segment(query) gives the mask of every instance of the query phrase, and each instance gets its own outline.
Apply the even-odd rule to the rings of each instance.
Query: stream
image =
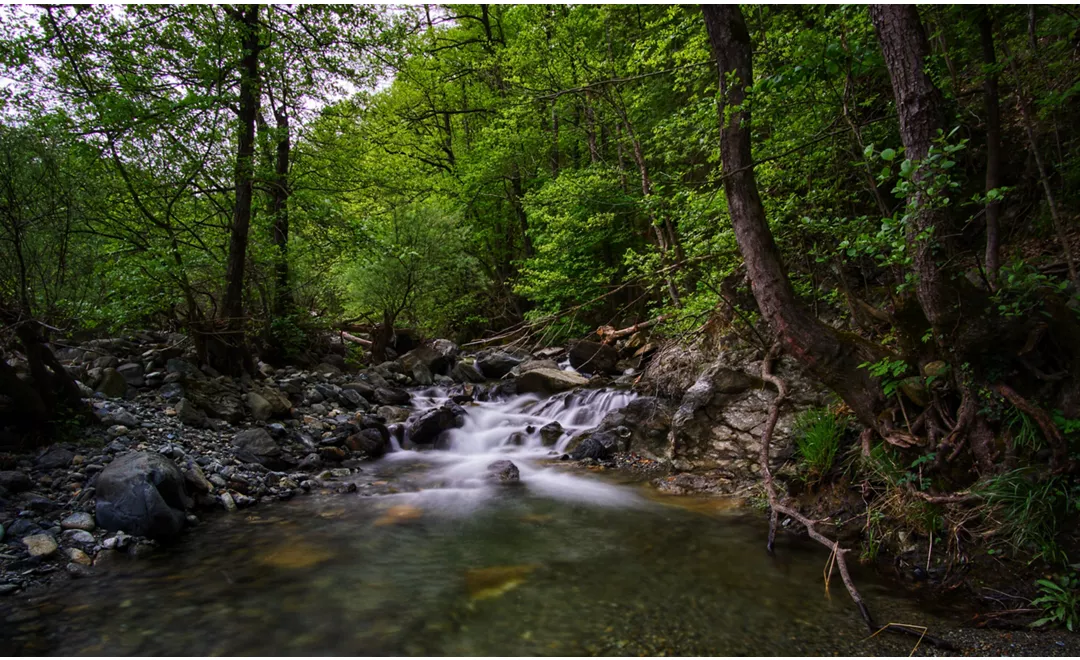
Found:
[[[765,553],[765,517],[724,500],[661,496],[644,484],[600,475],[553,460],[570,439],[565,435],[554,448],[544,446],[537,429],[554,420],[571,432],[596,426],[606,413],[629,403],[633,393],[597,390],[469,404],[465,425],[451,431],[448,451],[394,451],[353,477],[357,494],[321,493],[210,518],[176,544],[140,558],[115,560],[100,576],[69,582],[0,606],[0,651],[16,654],[97,655],[822,655],[908,654],[913,640],[882,635],[872,639],[836,575],[827,593],[822,577],[828,554],[814,543],[781,533],[775,557]],[[878,620],[917,624],[939,629],[957,624],[941,604],[917,602],[901,587],[854,566],[859,588]],[[485,479],[488,464],[508,458],[519,467],[521,485],[496,485]],[[430,388],[413,399],[419,409],[442,403],[446,392]]]

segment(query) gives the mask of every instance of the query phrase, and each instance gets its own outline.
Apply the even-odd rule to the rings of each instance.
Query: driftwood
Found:
[[[344,340],[369,348],[372,346],[373,342],[370,340],[363,339],[341,329],[340,335]]]
[[[793,507],[783,502],[777,493],[769,462],[771,439],[779,417],[780,409],[787,396],[787,387],[784,381],[772,373],[773,362],[779,352],[780,344],[776,342],[769,351],[762,363],[762,379],[776,387],[778,393],[770,405],[769,414],[762,435],[759,459],[762,476],[770,508],[770,524],[767,549],[771,555],[774,551],[774,542],[777,525],[778,514],[782,513],[805,527],[809,536],[831,550],[830,567],[835,564],[843,583],[870,631],[875,635],[881,632],[894,632],[917,637],[921,640],[944,649],[956,650],[949,642],[928,636],[923,628],[893,623],[877,626],[850,576],[845,557],[850,549],[841,547],[838,541],[833,541],[816,530],[815,523]]]
[[[596,334],[601,337],[601,343],[608,344],[612,343],[617,339],[631,335],[637,332],[654,326],[670,318],[670,315],[661,315],[659,317],[646,321],[621,329],[615,329],[613,326],[607,325],[601,327],[596,330]]]

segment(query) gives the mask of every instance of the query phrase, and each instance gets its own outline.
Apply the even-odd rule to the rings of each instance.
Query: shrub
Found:
[[[832,467],[846,427],[846,419],[837,417],[825,408],[814,408],[806,411],[799,416],[794,427],[794,436],[796,447],[800,456],[800,467],[809,480],[821,479]]]

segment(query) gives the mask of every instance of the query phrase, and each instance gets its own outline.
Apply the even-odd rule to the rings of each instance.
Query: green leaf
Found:
[[[894,160],[896,156],[896,151],[891,148],[887,148],[882,151],[880,155],[882,159],[890,162]]]

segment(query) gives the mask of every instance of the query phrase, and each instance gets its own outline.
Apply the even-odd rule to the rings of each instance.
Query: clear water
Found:
[[[645,487],[619,483],[548,461],[549,450],[536,443],[508,444],[507,437],[531,422],[563,415],[568,424],[581,405],[519,400],[475,407],[466,426],[455,432],[452,452],[396,452],[358,476],[358,494],[319,494],[214,518],[175,546],[143,559],[118,561],[101,577],[75,581],[45,594],[0,603],[0,649],[19,654],[102,655],[700,655],[907,654],[911,641],[883,636],[867,640],[866,629],[837,578],[827,594],[821,577],[828,557],[823,548],[782,535],[774,558],[764,552],[764,518],[722,502],[660,497]],[[943,627],[947,622],[898,588],[857,569],[860,588],[879,620]],[[521,468],[523,487],[487,485],[481,475],[493,457],[510,458]],[[597,408],[625,406],[625,399],[595,395],[580,426],[598,423]],[[402,492],[385,494],[387,483]]]

